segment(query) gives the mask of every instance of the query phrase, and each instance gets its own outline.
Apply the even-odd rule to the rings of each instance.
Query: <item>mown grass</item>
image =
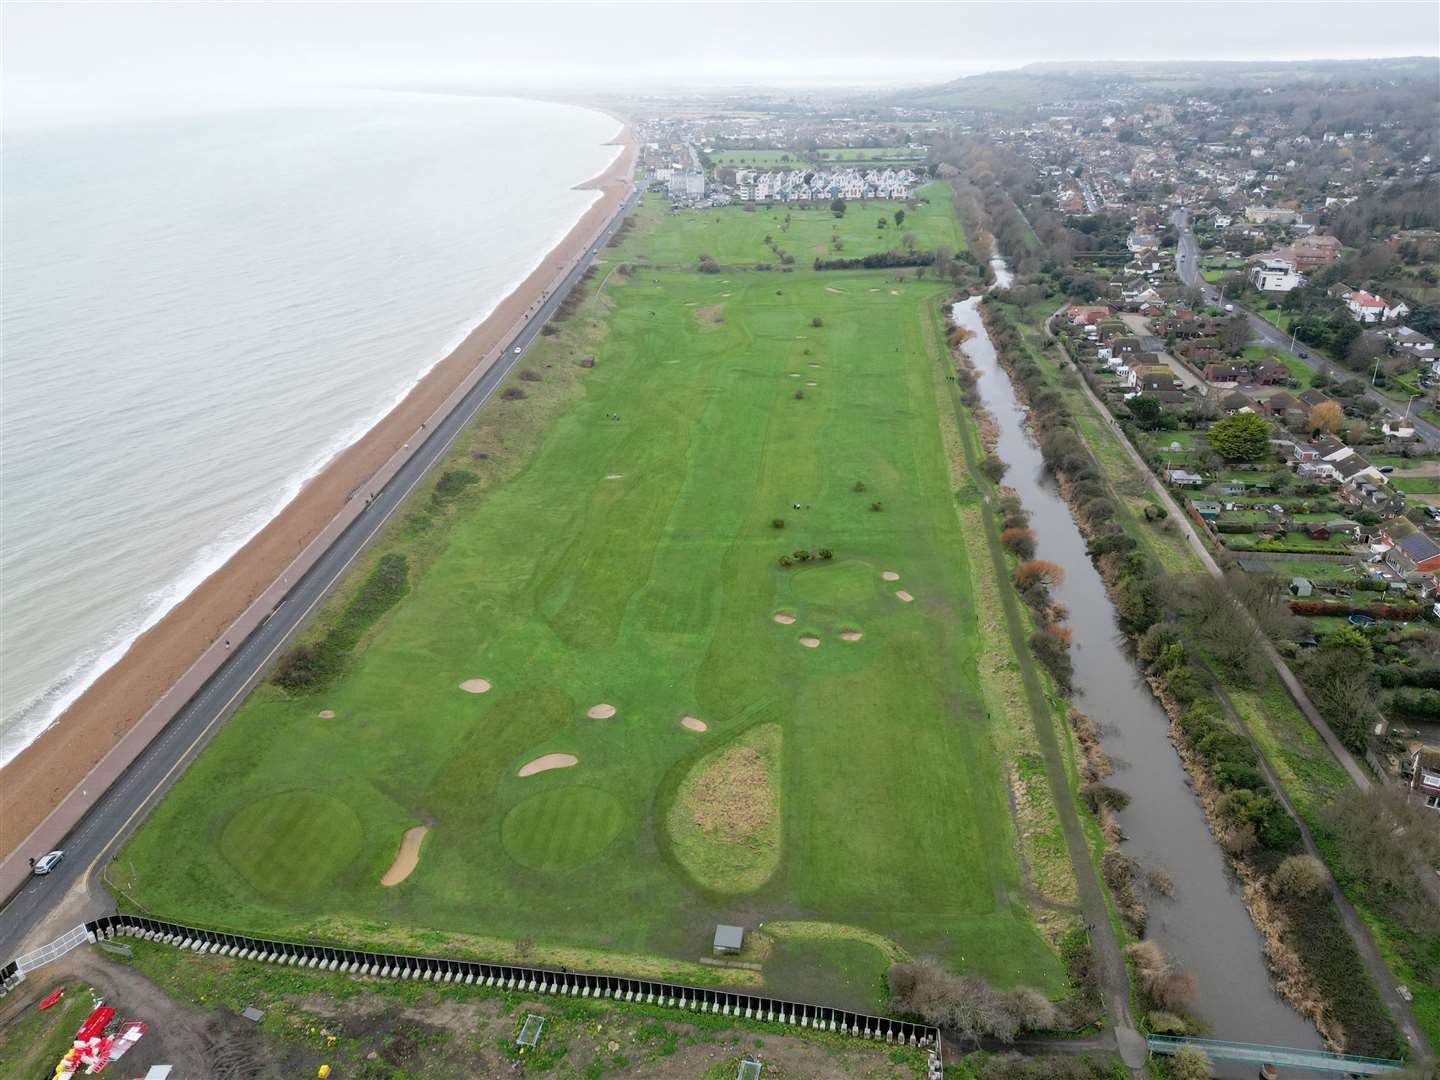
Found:
[[[409,555],[409,592],[380,618],[327,691],[292,697],[269,685],[253,696],[163,802],[120,857],[132,902],[168,917],[255,932],[426,943],[453,936],[532,943],[534,953],[692,960],[707,953],[715,922],[800,916],[860,927],[1006,984],[1061,988],[1061,966],[1017,898],[1021,878],[1005,783],[976,671],[981,646],[963,538],[951,504],[923,310],[943,287],[883,273],[704,274],[643,268],[610,278],[603,301],[588,301],[562,333],[542,340],[527,365],[545,374],[525,401],[496,402],[447,463],[481,476],[431,514],[421,492],[410,516],[381,540],[370,564],[392,549]],[[783,728],[780,864],[764,886],[738,897],[702,887],[668,851],[667,812],[681,780],[699,757],[758,722]],[[319,791],[354,813],[363,837],[357,852],[291,891],[286,868],[220,842],[233,822],[283,792]],[[405,828],[430,825],[418,868],[394,889],[378,885]],[[836,550],[833,563],[799,571],[778,566],[780,553],[824,546]],[[521,764],[550,751],[576,755],[578,766],[518,778]],[[822,950],[797,950],[765,976],[801,975],[825,961]],[[648,249],[673,247],[686,226],[672,218]],[[489,694],[467,695],[457,684],[475,676],[494,682]],[[584,712],[599,701],[617,706],[614,719],[589,720]],[[686,713],[710,725],[703,735],[680,727]],[[771,620],[781,607],[798,615],[790,627]],[[277,843],[311,829],[279,825]],[[577,787],[605,793],[603,813]],[[326,617],[344,618],[345,589]],[[805,632],[822,638],[818,650],[798,645]],[[598,356],[593,370],[573,365],[586,352]]]
[[[953,213],[950,184],[938,181],[916,190],[917,205],[887,200],[849,203],[843,216],[837,218],[828,207],[805,207],[798,204],[731,206],[698,211],[672,212],[665,197],[649,194],[635,213],[638,227],[619,247],[618,256],[659,265],[694,266],[702,253],[727,266],[752,266],[763,263],[782,266],[782,253],[793,258],[796,270],[809,270],[816,258],[851,258],[903,248],[905,235],[913,235],[916,247],[927,251],[944,244],[956,252],[965,248],[964,235]],[[901,226],[896,228],[893,214],[901,209],[906,213]],[[882,216],[888,224],[878,227]]]
[[[66,994],[60,1003],[43,1012],[33,1008],[16,1020],[0,1029],[0,1077],[47,1077],[52,1075],[55,1066],[72,1045],[76,1031],[96,1005],[95,999],[82,984],[72,982],[66,988]],[[45,993],[54,987],[46,985]]]

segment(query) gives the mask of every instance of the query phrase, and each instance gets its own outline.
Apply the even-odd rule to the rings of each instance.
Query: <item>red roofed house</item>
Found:
[[[1345,294],[1342,298],[1354,318],[1363,323],[1376,323],[1399,317],[1409,312],[1408,305],[1401,302],[1392,307],[1385,299],[1362,290],[1357,290]]]

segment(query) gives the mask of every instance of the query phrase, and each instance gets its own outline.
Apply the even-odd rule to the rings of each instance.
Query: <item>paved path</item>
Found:
[[[92,870],[103,864],[260,680],[270,662],[287,645],[342,574],[430,470],[514,366],[640,196],[633,190],[573,264],[560,267],[543,300],[523,317],[501,347],[487,356],[415,435],[356,495],[351,503],[299,557],[285,576],[265,593],[101,762],[21,846],[0,864],[0,896],[11,897],[0,916],[0,959],[18,954],[21,943],[77,886],[89,893],[84,912],[107,905],[98,881],[91,881]],[[39,878],[29,876],[26,856],[64,845],[67,856],[55,873]]]

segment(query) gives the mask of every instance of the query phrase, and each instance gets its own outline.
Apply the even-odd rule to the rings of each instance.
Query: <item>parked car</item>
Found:
[[[1379,466],[1379,471],[1383,474],[1389,474],[1394,472],[1394,467],[1386,465],[1387,466]]]
[[[1308,352],[1301,350],[1298,353],[1299,358],[1303,360],[1307,360],[1310,358]]]
[[[33,874],[37,876],[49,875],[60,863],[64,856],[64,850],[56,849],[35,860],[32,865]]]

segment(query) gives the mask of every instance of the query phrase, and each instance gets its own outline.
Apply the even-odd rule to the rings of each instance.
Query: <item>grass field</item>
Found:
[[[793,258],[797,267],[809,268],[816,258],[851,258],[901,248],[905,234],[913,234],[917,246],[927,250],[943,244],[958,252],[966,243],[952,209],[950,184],[937,182],[918,189],[915,195],[925,203],[916,206],[884,200],[849,204],[843,217],[838,218],[827,208],[803,208],[797,205],[757,206],[752,210],[734,206],[691,212],[672,212],[664,196],[648,196],[636,213],[640,225],[620,249],[621,256],[663,265],[693,265],[703,253],[726,265],[780,264],[781,258],[765,239]],[[902,227],[897,229],[892,218],[898,209],[906,212]],[[888,220],[885,229],[877,227],[881,216]]]
[[[897,147],[831,148],[822,148],[815,152],[816,159],[822,163],[849,164],[884,163],[897,162],[907,164],[923,163],[925,159],[925,152],[916,151],[904,146]]]
[[[718,150],[708,155],[714,167],[747,167],[768,169],[785,168],[800,168],[806,166],[807,158],[800,150],[772,149],[752,149]]]
[[[341,677],[323,693],[291,698],[269,684],[251,697],[148,820],[112,868],[137,906],[203,925],[440,949],[463,939],[553,962],[753,984],[752,972],[701,967],[716,921],[786,921],[792,932],[755,941],[767,985],[873,1006],[883,968],[893,955],[938,955],[998,982],[1062,991],[1061,966],[1026,910],[1005,766],[980,687],[981,636],[937,412],[932,305],[948,286],[881,273],[703,273],[643,267],[609,277],[558,335],[540,339],[525,365],[542,376],[527,399],[488,406],[480,435],[461,441],[446,467],[504,474],[466,487],[442,511],[427,490],[370,557],[401,549],[414,567],[406,596],[372,629]],[[688,218],[648,210],[619,255],[669,261],[694,240]],[[391,889],[379,884],[407,828],[429,826],[415,872]],[[546,754],[573,755],[576,764],[520,777],[520,767]],[[825,547],[835,558],[780,567],[780,554]],[[470,678],[490,680],[488,694],[459,689]],[[600,702],[617,710],[608,720],[586,716]],[[579,353],[596,353],[596,367],[580,371]]]

